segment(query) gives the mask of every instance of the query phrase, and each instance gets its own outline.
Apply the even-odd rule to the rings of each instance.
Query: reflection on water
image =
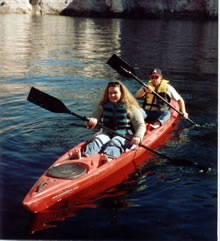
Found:
[[[39,231],[51,228],[55,228],[56,227],[56,223],[54,222],[66,220],[64,219],[69,218],[70,218],[75,216],[80,209],[97,208],[101,208],[110,209],[116,211],[121,211],[127,208],[132,206],[132,205],[131,201],[123,199],[117,198],[105,198],[101,200],[99,204],[87,203],[86,202],[82,204],[69,206],[66,206],[61,209],[57,210],[50,210],[44,213],[34,214],[31,215],[30,225],[28,231],[30,235],[32,235]],[[110,222],[114,224],[117,224],[117,219],[120,214],[115,212],[113,217],[112,215],[112,217]]]
[[[31,219],[29,230],[29,233],[33,235],[35,233],[41,230],[57,227],[55,221],[62,221],[66,219],[66,218],[75,217],[81,209],[96,208],[109,209],[115,212],[113,217],[112,217],[110,222],[117,224],[117,218],[120,214],[120,212],[130,207],[136,207],[139,205],[135,203],[137,200],[126,199],[126,195],[134,191],[139,192],[143,191],[146,187],[144,180],[147,180],[145,175],[140,176],[138,173],[134,173],[125,181],[117,185],[107,189],[103,192],[96,195],[87,200],[81,201],[75,201],[75,199],[70,197],[69,199],[62,200],[56,205],[48,209],[41,213],[34,214],[30,215]]]
[[[175,74],[182,77],[183,73],[189,74],[194,72],[206,74],[211,73],[216,73],[217,69],[217,62],[213,61],[216,57],[216,51],[215,47],[217,44],[217,31],[215,23],[211,22],[197,22],[193,23],[189,21],[184,22],[176,20],[177,21],[138,21],[138,23],[131,20],[127,25],[127,21],[123,19],[121,26],[122,35],[129,35],[130,37],[128,41],[122,41],[122,55],[129,56],[128,60],[142,70],[148,70],[155,66],[159,66],[168,74],[175,72]],[[135,50],[143,51],[141,55],[134,55],[134,48],[130,48],[127,46],[135,46]],[[126,24],[122,24],[124,20]],[[145,59],[142,58],[144,54]],[[145,72],[145,78],[147,77]]]
[[[145,57],[141,55],[134,55],[135,51],[144,50],[146,57],[146,61],[141,65],[149,68],[158,65],[168,73],[173,71],[182,73],[183,66],[185,72],[195,71],[205,73],[215,73],[217,69],[217,62],[210,62],[216,58],[217,33],[216,28],[216,24],[212,22],[193,22],[171,21],[130,20],[112,19],[95,19],[77,18],[50,16],[32,16],[6,15],[1,17],[1,34],[0,39],[1,43],[0,50],[2,54],[0,58],[3,68],[0,73],[3,77],[16,75],[23,76],[27,74],[36,75],[54,75],[58,77],[63,75],[72,74],[80,76],[83,70],[83,76],[88,77],[108,77],[105,75],[106,69],[105,62],[100,62],[100,58],[106,60],[110,57],[112,53],[127,55],[129,60],[140,67],[140,63],[139,58]],[[128,39],[121,38],[127,35]],[[155,51],[159,53],[155,55]],[[146,65],[150,62],[150,66]]]
[[[106,20],[96,19],[96,20],[81,18],[76,19],[65,17],[41,16],[26,16],[22,17],[18,15],[1,16],[1,32],[4,33],[0,37],[1,44],[0,49],[2,54],[0,58],[1,62],[4,67],[0,74],[3,76],[25,76],[26,74],[37,75],[41,74],[62,76],[67,74],[81,76],[83,70],[83,76],[91,78],[97,76],[95,69],[99,68],[99,74],[104,74],[105,70],[103,63],[97,63],[97,59],[106,58],[106,54],[111,53],[116,49],[120,48],[119,39],[120,41],[120,22],[116,20]]]

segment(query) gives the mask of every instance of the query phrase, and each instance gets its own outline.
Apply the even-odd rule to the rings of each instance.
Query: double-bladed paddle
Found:
[[[113,54],[111,58],[107,61],[108,66],[109,65],[119,73],[127,77],[131,77],[138,81],[139,83],[145,87],[148,87],[147,84],[146,84],[137,77],[135,73],[133,68],[125,61],[121,58],[119,57],[115,54]],[[183,113],[178,110],[174,107],[155,91],[152,91],[154,95],[155,95],[168,105],[171,108],[177,112],[182,116],[183,116]],[[187,118],[186,120],[191,124],[196,126],[200,126],[198,124],[194,123],[191,119]]]
[[[84,121],[89,121],[89,118],[77,114],[71,111],[65,106],[63,102],[55,97],[52,96],[39,90],[34,87],[32,87],[29,93],[27,100],[35,104],[52,112],[59,113],[65,113],[70,114]],[[176,164],[178,164],[178,160],[174,160],[167,156],[148,147],[142,144],[138,144],[147,150],[167,159]],[[203,171],[207,171],[209,169],[208,168],[198,165],[198,163],[194,163],[189,161],[185,161],[185,160],[180,163],[189,166],[194,166],[198,168]],[[101,123],[97,126],[101,128],[102,128],[114,135],[117,135],[122,137],[130,141],[131,139],[112,130],[106,127],[102,124]]]

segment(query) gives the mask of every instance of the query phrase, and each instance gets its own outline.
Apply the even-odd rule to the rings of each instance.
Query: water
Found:
[[[1,226],[0,239],[94,239],[130,240],[169,241],[184,240],[209,241],[216,240],[217,214],[217,48],[217,22],[144,20],[100,19],[75,18],[56,16],[35,17],[23,15],[2,15],[0,29],[0,80],[1,84],[0,93],[1,117],[0,122],[1,144],[0,180],[1,190]],[[119,75],[105,63],[113,53],[123,57],[136,71],[139,78],[145,80],[150,68],[158,66],[163,70],[165,78],[170,80],[185,100],[190,117],[194,122],[200,124],[201,128],[196,128],[181,119],[178,129],[172,133],[172,138],[159,146],[157,150],[173,158],[181,158],[213,168],[209,173],[202,174],[195,168],[182,165],[176,165],[161,159],[161,165],[152,165],[151,175],[144,175],[126,181],[115,188],[116,197],[107,197],[95,202],[96,208],[84,208],[62,221],[53,221],[56,227],[43,230],[30,235],[31,215],[20,204],[31,187],[40,176],[56,159],[75,145],[94,133],[85,128],[83,123],[70,115],[52,113],[32,104],[26,100],[30,87],[34,86],[62,100],[72,111],[84,116],[88,116],[108,81],[121,80],[134,94],[141,85],[134,80],[125,78]],[[147,170],[148,166],[143,166],[143,172]]]

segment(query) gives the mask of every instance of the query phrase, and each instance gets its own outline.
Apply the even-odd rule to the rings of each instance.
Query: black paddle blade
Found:
[[[107,61],[108,66],[109,65],[119,73],[125,76],[126,77],[133,77],[134,74],[135,76],[135,72],[133,68],[126,62],[115,54],[113,54],[111,58]]]
[[[32,87],[28,96],[27,100],[41,107],[53,112],[58,113],[71,113],[65,105],[58,99],[43,92],[33,87]]]

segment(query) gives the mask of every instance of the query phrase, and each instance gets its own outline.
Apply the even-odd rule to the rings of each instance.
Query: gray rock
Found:
[[[175,17],[180,18],[184,17],[197,18],[217,18],[218,14],[218,0],[82,0],[13,0],[0,0],[0,14],[9,13],[17,13],[39,15],[47,14],[75,16],[93,16],[116,17],[132,17],[155,18],[166,17],[173,18]]]

